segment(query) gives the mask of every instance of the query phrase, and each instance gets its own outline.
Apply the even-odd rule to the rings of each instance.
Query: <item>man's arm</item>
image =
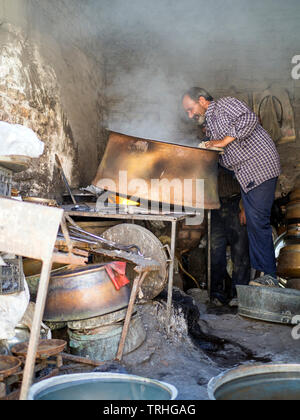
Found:
[[[206,148],[217,147],[223,148],[225,147],[236,139],[235,137],[226,136],[224,139],[220,140],[213,140],[205,142],[205,144]]]
[[[224,112],[223,117],[220,123],[223,127],[223,129],[227,135],[223,139],[211,141],[206,147],[225,147],[229,144],[235,140],[242,142],[248,138],[254,130],[259,123],[258,118],[255,113],[242,102],[235,98],[224,98],[223,103],[223,108]]]

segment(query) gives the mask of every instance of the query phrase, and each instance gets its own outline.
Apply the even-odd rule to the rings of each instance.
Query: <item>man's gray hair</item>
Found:
[[[200,97],[204,97],[205,99],[209,101],[213,101],[213,97],[204,89],[199,87],[193,87],[184,93],[182,100],[185,96],[189,96],[192,100],[197,101]]]

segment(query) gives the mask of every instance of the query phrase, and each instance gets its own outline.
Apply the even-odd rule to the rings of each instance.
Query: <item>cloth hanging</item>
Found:
[[[116,289],[117,290],[119,290],[126,285],[130,283],[129,279],[126,276],[126,262],[113,262],[105,265],[105,269]]]
[[[260,119],[263,119],[262,124],[267,131],[271,130],[278,139],[276,143],[276,138],[272,138],[276,144],[292,142],[296,141],[296,135],[294,113],[289,96],[288,91],[275,84],[274,84],[264,91],[253,93],[253,109]],[[280,138],[279,135],[278,124],[280,129]]]

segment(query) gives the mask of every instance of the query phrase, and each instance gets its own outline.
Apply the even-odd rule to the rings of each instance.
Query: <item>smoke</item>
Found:
[[[232,90],[247,92],[263,89],[273,82],[278,82],[287,87],[291,86],[291,58],[298,53],[300,6],[299,0],[251,0],[187,0],[183,1],[165,0],[87,0],[56,0],[52,13],[46,6],[48,0],[31,1],[47,18],[45,29],[67,43],[70,36],[77,37],[87,53],[94,55],[101,69],[105,69],[106,87],[103,104],[106,111],[106,125],[112,130],[147,138],[178,142],[189,141],[196,133],[196,127],[186,119],[181,108],[181,97],[185,90],[192,86],[203,86],[215,96],[231,94]]]

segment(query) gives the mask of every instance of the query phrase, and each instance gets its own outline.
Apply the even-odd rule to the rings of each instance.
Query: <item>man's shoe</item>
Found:
[[[237,297],[232,299],[231,299],[229,303],[228,302],[229,307],[238,307],[239,305],[238,299]]]
[[[211,303],[212,304],[215,306],[220,307],[224,306],[224,305],[217,297],[213,297],[215,298],[212,298]]]
[[[259,277],[257,278],[251,281],[250,281],[249,285],[251,286],[268,287],[279,287],[279,283],[277,279],[274,278],[270,275],[265,275],[261,277]]]

